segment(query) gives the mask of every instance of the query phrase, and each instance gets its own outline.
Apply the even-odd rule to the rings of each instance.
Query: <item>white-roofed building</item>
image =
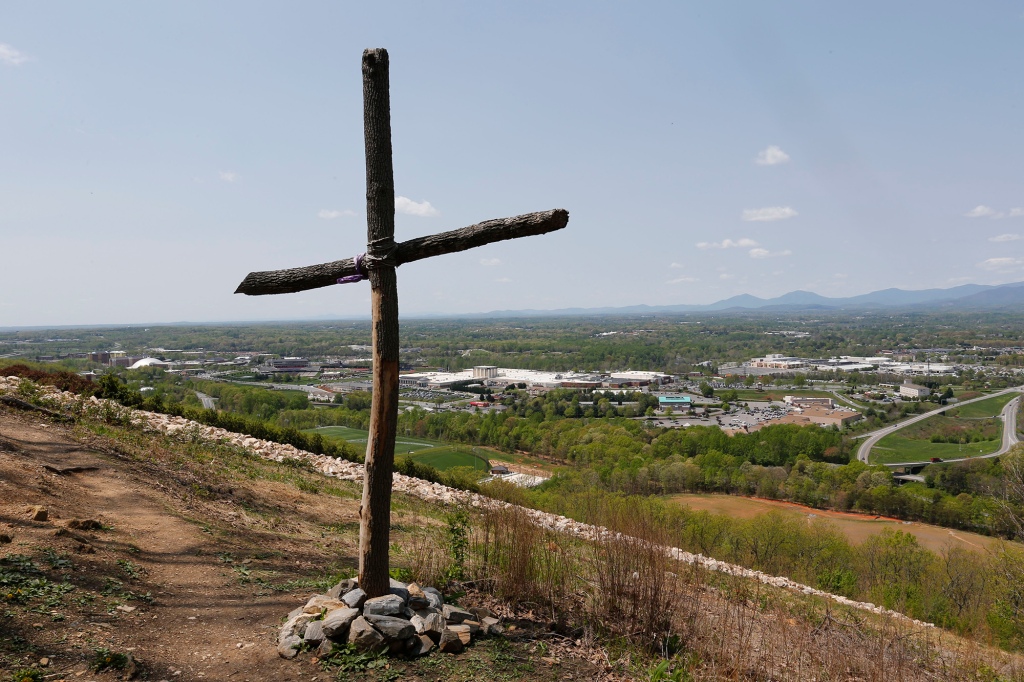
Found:
[[[131,365],[129,369],[138,369],[144,367],[149,367],[153,366],[166,368],[170,366],[170,363],[156,358],[148,357],[140,360]]]

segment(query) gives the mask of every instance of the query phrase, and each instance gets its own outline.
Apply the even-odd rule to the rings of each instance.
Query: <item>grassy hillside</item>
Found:
[[[291,662],[279,659],[265,632],[290,610],[354,569],[360,483],[322,477],[297,460],[270,462],[234,446],[205,442],[186,432],[174,437],[143,431],[97,414],[68,427],[0,409],[0,519],[12,541],[3,547],[0,581],[34,586],[5,602],[5,637],[0,639],[0,672],[31,668],[60,677],[80,677],[108,658],[137,668],[137,676],[153,679],[277,679],[300,678],[452,680],[658,679],[675,672],[678,679],[952,679],[1021,679],[1022,660],[957,636],[671,560],[659,547],[679,539],[654,506],[612,496],[590,497],[590,519],[626,534],[593,542],[538,528],[522,508],[452,510],[397,493],[392,508],[392,570],[404,579],[442,586],[461,603],[485,603],[508,623],[507,636],[481,641],[463,655],[389,660],[387,667],[347,661],[353,667],[324,671],[308,653]],[[24,513],[28,505],[46,505],[51,517],[33,522]],[[80,473],[53,474],[44,466],[81,466]],[[96,528],[69,527],[69,519],[97,520]],[[514,497],[516,490],[495,488],[494,492]]]

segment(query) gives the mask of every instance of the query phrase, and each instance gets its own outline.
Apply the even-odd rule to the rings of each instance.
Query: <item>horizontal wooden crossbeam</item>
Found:
[[[561,208],[507,218],[490,220],[466,227],[434,235],[416,238],[397,244],[395,254],[396,266],[429,257],[462,251],[495,242],[523,237],[543,234],[564,228],[568,224],[569,212]],[[234,292],[249,295],[262,295],[298,292],[333,285],[339,278],[357,274],[353,257],[341,260],[305,267],[282,270],[249,273]]]

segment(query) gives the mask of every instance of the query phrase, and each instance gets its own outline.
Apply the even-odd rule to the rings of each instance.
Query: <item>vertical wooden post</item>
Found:
[[[366,192],[369,278],[371,285],[373,368],[373,390],[369,437],[366,451],[364,484],[360,515],[359,583],[370,598],[389,593],[389,528],[394,450],[397,426],[399,333],[397,283],[394,264],[380,262],[394,251],[394,191],[389,98],[389,59],[386,49],[366,49],[362,58],[366,171]]]

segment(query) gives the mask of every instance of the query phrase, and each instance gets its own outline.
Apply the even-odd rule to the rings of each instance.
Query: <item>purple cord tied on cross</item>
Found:
[[[366,254],[364,253],[353,257],[354,264],[357,274],[343,277],[337,279],[336,283],[341,284],[358,282],[366,279],[367,275],[365,270],[363,267],[363,260]]]

